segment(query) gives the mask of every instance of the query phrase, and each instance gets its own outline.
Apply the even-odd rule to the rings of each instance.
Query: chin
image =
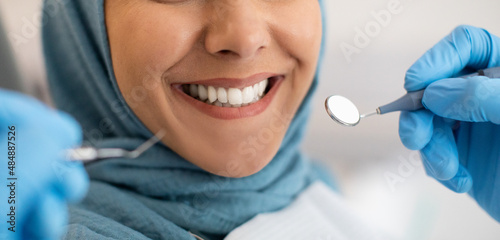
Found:
[[[241,178],[245,177],[250,176],[257,173],[270,163],[273,158],[278,150],[279,146],[277,147],[268,147],[258,152],[250,157],[244,158],[237,150],[235,153],[229,154],[227,151],[223,151],[216,153],[215,152],[209,160],[208,158],[198,159],[204,163],[202,164],[196,164],[206,171],[219,176],[234,178]],[[219,153],[225,153],[222,155]]]

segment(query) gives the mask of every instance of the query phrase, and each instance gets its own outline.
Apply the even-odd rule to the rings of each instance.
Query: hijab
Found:
[[[207,239],[221,239],[232,230],[260,213],[276,211],[285,207],[302,191],[314,181],[321,180],[333,187],[333,183],[322,167],[309,160],[299,149],[309,114],[312,95],[318,83],[316,76],[305,98],[293,119],[277,153],[270,163],[256,174],[241,178],[222,177],[207,172],[184,159],[165,145],[158,143],[136,159],[110,159],[89,164],[85,166],[91,181],[87,195],[83,201],[70,207],[70,217],[66,239],[194,239],[190,232],[203,236]],[[84,136],[84,142],[98,148],[112,147],[133,150],[153,135],[127,105],[117,85],[112,66],[104,13],[104,0],[45,0],[43,11],[43,44],[50,91],[56,107],[71,114],[81,124]]]

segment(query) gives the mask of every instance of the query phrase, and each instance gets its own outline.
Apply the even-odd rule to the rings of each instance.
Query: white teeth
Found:
[[[197,85],[193,84],[190,84],[189,87],[190,95],[195,98],[198,97],[198,89]]]
[[[242,92],[242,103],[245,104],[250,103],[253,99],[254,98],[254,94],[253,87],[251,86],[247,87],[245,87]]]
[[[256,102],[260,100],[260,97],[257,96],[257,97],[253,99],[251,103],[252,103]]]
[[[223,103],[227,103],[228,102],[227,95],[227,91],[223,88],[218,88],[217,93],[217,97],[219,102]]]
[[[212,86],[208,86],[208,98],[211,103],[215,102],[217,99],[217,93],[216,89]]]
[[[234,88],[229,88],[228,93],[228,100],[230,104],[234,105],[238,105],[242,104],[243,99],[242,98],[242,94],[241,90]]]
[[[268,83],[268,79],[265,80],[260,82],[259,83],[259,91],[258,95],[261,96],[262,96],[266,88]]]
[[[255,83],[257,84],[253,85],[254,99],[257,99],[259,96],[259,83]]]
[[[198,95],[200,99],[200,100],[205,101],[208,97],[207,89],[202,85],[198,85]]]
[[[195,84],[183,85],[182,88],[185,93],[190,94],[194,98],[198,99],[203,102],[220,107],[243,107],[256,102],[260,100],[263,96],[266,89],[268,85],[268,78],[262,81],[251,86],[246,87],[242,89],[232,88],[227,89],[222,87],[217,88],[212,86],[197,85]]]

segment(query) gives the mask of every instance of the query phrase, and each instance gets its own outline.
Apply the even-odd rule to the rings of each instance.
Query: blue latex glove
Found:
[[[452,77],[460,76],[468,72],[481,69],[500,66],[500,39],[485,30],[469,26],[459,26],[450,34],[422,56],[407,72],[405,82],[406,90],[413,91],[425,88],[423,104],[428,109],[401,113],[399,133],[403,143],[407,148],[420,151],[427,174],[435,178],[451,190],[461,193],[468,192],[491,216],[500,222],[500,79],[489,79],[481,76],[464,79]]]
[[[0,178],[2,182],[0,189],[0,229],[0,239],[59,239],[65,231],[68,217],[67,208],[67,202],[80,200],[85,196],[89,183],[88,177],[81,163],[70,163],[63,160],[64,154],[61,154],[63,150],[80,144],[82,140],[82,132],[77,122],[67,114],[53,110],[33,98],[9,91],[0,89]],[[15,168],[8,169],[9,156],[8,145],[8,136],[15,145]],[[8,231],[12,226],[10,221],[11,207],[15,207],[15,232]],[[9,186],[14,181],[15,190],[14,199]],[[17,177],[16,181],[6,180],[10,177]],[[8,200],[15,200],[15,204],[9,204]],[[12,169],[14,176],[9,175]],[[16,126],[14,131],[11,126]],[[9,132],[15,132],[15,136]]]

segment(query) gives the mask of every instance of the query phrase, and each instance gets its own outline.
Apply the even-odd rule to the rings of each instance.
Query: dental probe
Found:
[[[135,150],[131,151],[125,149],[117,148],[104,148],[98,149],[93,147],[87,146],[83,146],[78,148],[70,149],[66,151],[66,161],[77,161],[85,163],[91,162],[104,159],[115,158],[136,158],[155,144],[160,141],[163,136],[165,135],[166,131],[162,129],[156,134],[138,147]]]

